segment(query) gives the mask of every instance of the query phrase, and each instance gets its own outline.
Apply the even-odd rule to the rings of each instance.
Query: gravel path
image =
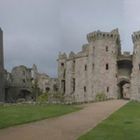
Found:
[[[60,117],[49,119],[48,119],[41,121],[23,125],[21,125],[5,129],[1,129],[0,132],[0,140],[75,140],[80,136],[96,126],[100,122],[105,119],[111,114],[127,103],[129,101],[121,100],[113,100],[109,101],[94,103],[84,105],[84,109],[80,110],[80,111],[65,115]]]

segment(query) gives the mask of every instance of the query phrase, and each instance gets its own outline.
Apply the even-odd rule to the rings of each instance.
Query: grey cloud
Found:
[[[5,65],[6,69],[10,70],[14,66],[22,64],[26,65],[30,67],[33,63],[37,64],[41,72],[45,72],[52,76],[57,76],[57,63],[56,61],[59,51],[66,52],[68,53],[72,50],[78,52],[81,48],[81,44],[87,43],[86,36],[87,33],[100,29],[100,30],[109,31],[117,27],[120,29],[121,36],[124,49],[128,50],[132,50],[132,46],[129,45],[131,41],[130,35],[130,31],[132,31],[134,23],[131,22],[130,25],[126,26],[127,22],[134,18],[132,12],[130,18],[125,18],[125,16],[129,16],[129,8],[133,10],[134,7],[130,8],[132,6],[124,0],[0,0],[0,25],[4,32],[4,38],[5,60]],[[138,27],[139,23],[136,26]]]

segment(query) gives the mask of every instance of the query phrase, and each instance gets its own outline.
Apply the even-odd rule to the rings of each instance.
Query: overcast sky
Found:
[[[140,30],[140,15],[139,17],[140,10],[139,8],[140,4],[140,0],[0,0],[0,26],[4,32],[4,44],[5,64],[5,68],[10,71],[13,67],[21,64],[30,67],[35,63],[38,67],[39,71],[46,73],[52,76],[57,76],[57,62],[56,60],[59,52],[68,52],[73,51],[77,52],[80,51],[82,44],[87,43],[86,37],[87,33],[97,30],[106,31],[110,31],[115,28],[119,28],[120,33],[122,42],[122,49],[128,51],[132,51],[133,46],[131,38],[131,34],[135,31]]]

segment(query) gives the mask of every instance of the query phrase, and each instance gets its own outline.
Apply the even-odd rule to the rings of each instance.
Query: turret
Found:
[[[139,43],[140,43],[140,31],[136,32],[134,32],[132,36],[132,40],[134,44]]]
[[[94,42],[100,40],[98,41],[104,40],[105,42],[109,42],[107,41],[114,43],[116,48],[116,53],[121,54],[121,48],[120,37],[118,29],[115,29],[110,32],[101,32],[100,30],[93,32],[92,32],[87,35],[87,39],[89,43],[89,44],[93,44]]]
[[[114,40],[114,41],[118,39],[119,39],[119,34],[118,29],[114,29],[116,30],[112,30],[110,33],[106,32],[101,32],[100,30],[90,33],[87,35],[87,39],[89,43],[96,40],[101,39],[107,39]]]
[[[66,53],[61,53],[60,51],[58,59],[58,74],[59,84],[59,88],[60,92],[65,93],[65,80],[66,66],[67,57]]]
[[[132,40],[134,45],[133,58],[133,67],[131,77],[131,99],[138,100],[140,100],[140,31],[136,32],[134,32],[132,36]]]
[[[34,63],[31,70],[31,75],[33,79],[37,79],[38,70],[36,65]]]
[[[102,93],[104,93],[107,97],[108,98],[117,98],[117,80],[116,76],[117,72],[117,58],[120,52],[120,36],[118,30],[119,29],[115,29],[110,32],[105,32],[97,31],[90,33],[87,35],[87,39],[89,43],[90,48],[89,48],[88,67],[88,71],[89,77],[93,76],[91,77],[93,78],[89,78],[89,92],[91,93],[91,97],[93,96],[94,100],[96,98],[97,94]],[[93,84],[90,83],[95,83]]]

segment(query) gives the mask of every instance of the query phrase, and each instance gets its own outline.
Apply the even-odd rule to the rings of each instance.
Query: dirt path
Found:
[[[76,140],[79,136],[93,128],[100,122],[106,118],[115,111],[117,110],[128,102],[129,101],[119,100],[112,100],[110,101],[89,104],[87,104],[84,108],[84,109],[67,115],[56,118],[41,121],[33,123],[18,126],[0,130],[0,140]]]

